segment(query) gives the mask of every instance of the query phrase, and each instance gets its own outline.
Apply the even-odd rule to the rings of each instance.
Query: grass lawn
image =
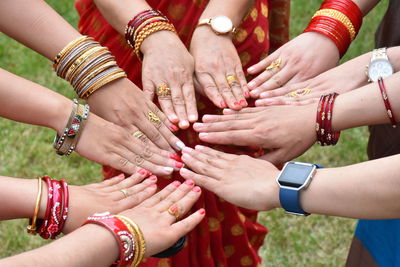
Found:
[[[344,265],[356,220],[333,218],[315,215],[305,218],[286,215],[280,210],[270,212],[261,214],[260,221],[268,227],[270,231],[260,252],[264,259],[264,266],[335,266]],[[100,167],[82,158],[75,154],[68,158],[63,158],[56,156],[51,145],[54,133],[50,130],[28,125],[19,124],[0,118],[0,174],[5,176],[24,177],[31,178],[45,174],[60,178],[66,178],[73,184],[84,184],[101,180]],[[67,83],[57,78],[52,71],[50,62],[0,33],[0,67],[53,89],[70,98],[74,97],[74,93]],[[332,167],[346,165],[366,160],[366,144],[368,136],[366,128],[360,128],[344,132],[339,143],[336,147],[328,148],[314,147],[299,159],[319,163],[327,167]],[[0,222],[0,257],[12,255],[41,245],[46,243],[39,238],[25,235],[26,220],[15,220],[6,222]],[[365,19],[363,28],[358,38],[352,45],[344,60],[351,58],[372,49],[375,29],[389,1],[385,0]],[[318,8],[322,0],[292,0],[291,36],[297,36],[307,24],[314,11]],[[48,3],[55,7],[58,12],[72,24],[76,25],[77,17],[72,0],[49,0]]]

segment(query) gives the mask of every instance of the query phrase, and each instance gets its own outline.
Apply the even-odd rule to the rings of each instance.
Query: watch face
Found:
[[[376,82],[380,77],[385,78],[393,74],[393,69],[389,61],[388,61],[384,59],[380,59],[376,60],[373,60],[369,66],[368,67],[368,76],[371,81]]]
[[[295,188],[299,188],[304,185],[309,178],[313,173],[316,167],[315,165],[311,164],[288,162],[285,166],[278,178],[277,180],[280,185]]]
[[[211,26],[216,32],[221,33],[227,33],[231,32],[233,28],[233,24],[231,20],[228,17],[224,16],[217,16],[211,19]]]

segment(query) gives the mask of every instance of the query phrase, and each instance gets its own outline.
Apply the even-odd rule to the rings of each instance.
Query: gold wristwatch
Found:
[[[216,16],[212,18],[200,19],[196,27],[206,25],[210,26],[213,31],[218,35],[228,34],[231,33],[235,33],[236,30],[231,19],[225,16],[221,15],[220,16]]]
[[[375,82],[380,78],[385,78],[393,74],[394,71],[392,66],[389,60],[386,47],[382,48],[372,50],[372,55],[370,63],[367,67],[367,69],[366,74],[368,78],[368,82]]]

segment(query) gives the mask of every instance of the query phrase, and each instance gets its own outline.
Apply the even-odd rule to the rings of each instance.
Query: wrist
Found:
[[[150,53],[156,49],[159,49],[160,45],[164,46],[169,44],[176,45],[176,41],[177,42],[181,43],[181,41],[176,33],[173,32],[168,30],[162,30],[160,31],[154,32],[144,39],[140,47],[140,51],[141,51],[143,55],[149,54]]]
[[[210,26],[204,25],[196,28],[193,33],[192,40],[192,41],[198,39],[198,38],[202,40],[208,40],[211,38],[215,38],[221,40],[225,40],[231,42],[232,42],[233,36],[233,34],[217,34],[212,30]]]
[[[49,110],[49,127],[55,130],[59,135],[63,132],[68,120],[71,113],[72,105],[72,101],[66,98],[62,97],[62,98],[55,100]]]

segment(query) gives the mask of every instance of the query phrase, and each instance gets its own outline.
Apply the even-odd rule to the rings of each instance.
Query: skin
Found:
[[[103,119],[91,113],[88,118],[76,148],[77,153],[90,160],[116,168],[130,174],[135,173],[138,167],[142,167],[160,175],[170,174],[174,169],[176,170],[183,165],[172,159],[177,155],[170,152],[159,148],[147,139],[145,143],[131,135],[126,129]],[[13,120],[26,123],[38,125],[54,129],[59,135],[63,132],[71,112],[72,102],[68,99],[48,89],[19,77],[0,69],[0,116]]]
[[[204,217],[205,213],[204,208],[177,222],[174,216],[171,216],[167,211],[168,207],[173,203],[178,207],[181,215],[188,211],[192,205],[196,202],[200,195],[201,191],[199,187],[194,187],[193,180],[182,184],[174,182],[156,194],[151,196],[135,207],[124,211],[119,214],[127,217],[134,221],[140,228],[143,233],[146,243],[146,251],[145,258],[164,250],[172,245],[181,237],[185,235],[195,227]],[[0,264],[6,266],[30,266],[34,265],[47,266],[110,266],[119,256],[119,248],[113,235],[106,229],[100,226],[92,224],[87,224],[73,232],[51,243],[39,248],[14,256],[0,260]],[[156,189],[156,185],[152,184],[152,194]]]
[[[205,115],[202,123],[196,123],[194,127],[202,141],[215,144],[231,144],[243,146],[260,146],[270,150],[263,158],[275,164],[282,164],[302,154],[316,142],[315,120],[318,103],[299,106],[277,106],[254,108],[248,108],[238,112],[225,109],[224,115]],[[378,85],[373,83],[338,96],[335,102],[332,113],[332,128],[335,132],[355,127],[370,125],[390,123]],[[400,118],[400,94],[397,89],[400,83],[400,72],[385,79],[385,86],[395,118]]]
[[[160,148],[171,152],[182,149],[184,145],[178,138],[173,135],[170,129],[174,128],[165,116],[151,101],[147,99],[142,91],[135,85],[126,78],[122,78],[107,84],[90,96],[88,100],[92,111],[97,115],[111,122],[118,124],[132,133],[139,129],[155,144]],[[49,6],[43,1],[35,1],[31,0],[17,1],[6,0],[1,2],[0,9],[0,27],[1,31],[18,41],[36,51],[47,58],[52,60],[67,44],[81,36],[78,32],[61,17]],[[148,112],[150,111],[157,113],[163,123],[159,128],[148,120]],[[31,12],[25,12],[26,6],[29,6]],[[31,27],[19,27],[23,24],[27,24]]]
[[[394,201],[400,197],[400,183],[398,174],[400,155],[380,159],[343,167],[336,168],[318,169],[307,188],[300,193],[300,202],[303,209],[310,213],[362,219],[384,219],[397,218],[400,211],[400,202]],[[183,160],[191,170],[184,168],[179,172],[186,179],[191,179],[201,186],[212,191],[222,198],[234,204],[248,209],[269,210],[280,207],[279,194],[279,187],[276,181],[279,171],[275,166],[268,162],[245,156],[241,156],[220,152],[207,147],[197,146],[195,150],[186,147],[183,151]]]
[[[253,98],[259,98],[261,93],[271,90],[301,82],[312,78],[334,67],[338,64],[340,58],[338,49],[332,40],[324,35],[314,32],[309,32],[301,34],[281,47],[263,60],[256,64],[248,68],[248,73],[254,75],[258,74],[258,76],[249,82],[248,86],[251,91],[250,93]],[[380,0],[354,0],[353,2],[358,6],[365,16]],[[276,58],[281,58],[282,62],[281,67],[270,70],[266,70],[266,67],[270,65]]]

